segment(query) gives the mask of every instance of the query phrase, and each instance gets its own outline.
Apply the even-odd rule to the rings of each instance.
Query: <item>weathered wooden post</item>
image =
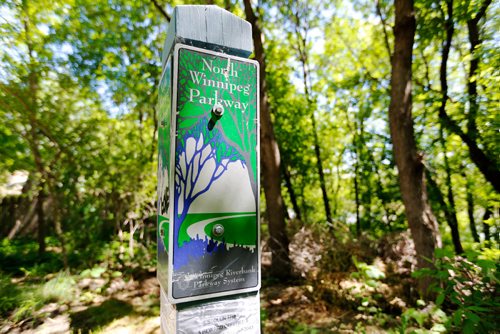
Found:
[[[247,58],[252,52],[251,24],[216,6],[178,6],[174,10],[162,56],[163,72],[159,87],[158,116],[159,155],[158,170],[158,277],[161,288],[161,327],[163,333],[260,333],[260,314],[259,299],[260,277],[259,204],[259,96],[258,63]]]

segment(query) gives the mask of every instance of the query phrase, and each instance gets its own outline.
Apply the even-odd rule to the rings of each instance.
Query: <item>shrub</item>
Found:
[[[435,283],[431,287],[436,294],[436,305],[441,307],[451,315],[446,325],[448,330],[459,330],[464,333],[487,333],[499,329],[498,313],[500,315],[500,302],[496,287],[499,281],[498,268],[498,262],[484,257],[477,253],[469,253],[467,258],[460,256],[455,256],[443,250],[437,250],[436,254],[435,269],[422,269],[415,272],[414,277],[428,276],[432,277]]]

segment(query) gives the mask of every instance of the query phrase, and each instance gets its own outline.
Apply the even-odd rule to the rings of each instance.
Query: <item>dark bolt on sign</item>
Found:
[[[259,290],[260,285],[259,214],[259,169],[258,107],[259,109],[258,65],[255,61],[179,44],[174,49],[173,58],[172,102],[169,89],[170,75],[165,74],[161,81],[158,111],[160,124],[159,129],[159,227],[159,261],[160,281],[167,280],[169,302],[175,303]]]

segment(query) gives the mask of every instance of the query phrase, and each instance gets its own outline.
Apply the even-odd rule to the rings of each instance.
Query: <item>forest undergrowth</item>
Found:
[[[294,268],[294,276],[287,282],[280,282],[269,275],[270,253],[264,242],[262,252],[261,326],[263,333],[434,333],[463,332],[470,333],[495,332],[500,327],[495,316],[499,309],[498,280],[497,265],[498,251],[486,248],[481,252],[468,252],[468,257],[456,257],[441,250],[436,271],[422,274],[432,275],[442,280],[435,288],[435,300],[430,302],[420,299],[414,287],[415,275],[411,275],[415,262],[413,244],[407,232],[396,232],[377,239],[363,235],[358,238],[340,240],[323,231],[316,231],[301,226],[291,237],[290,254]],[[99,262],[87,268],[64,269],[56,246],[51,246],[43,260],[37,260],[36,245],[28,241],[10,242],[3,240],[0,250],[3,271],[0,282],[0,310],[1,314],[0,333],[159,333],[159,288],[155,275],[154,254],[149,252],[132,257],[120,251],[117,243],[111,243]]]

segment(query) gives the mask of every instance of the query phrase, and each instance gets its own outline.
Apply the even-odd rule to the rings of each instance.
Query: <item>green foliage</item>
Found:
[[[38,253],[37,244],[34,240],[20,238],[13,240],[3,239],[0,243],[0,261],[2,264],[2,271],[11,275],[18,276],[25,275],[31,277],[41,277],[47,275],[45,274],[56,272],[62,269],[63,265],[60,258],[60,255],[51,251],[45,253],[41,258]],[[55,244],[58,242],[52,238],[48,238],[46,243],[50,246]]]
[[[378,267],[374,265],[369,265],[363,262],[358,262],[356,258],[357,257],[353,257],[353,262],[358,272],[354,272],[350,275],[355,278],[359,278],[365,280],[369,286],[375,286],[377,281],[385,278],[385,274]]]
[[[499,264],[498,259],[488,259],[475,252],[469,252],[467,257],[455,256],[444,250],[437,250],[436,254],[435,269],[422,269],[414,273],[415,277],[431,277],[435,282],[432,288],[437,295],[436,300],[436,305],[451,313],[449,319],[446,323],[447,329],[462,329],[464,333],[485,333],[498,329],[499,324],[497,316],[500,306],[500,300],[496,292],[497,286],[500,281],[498,270]]]
[[[354,296],[359,303],[357,309],[359,311],[368,314],[377,315],[381,313],[381,309],[378,301],[383,297],[377,292],[377,288],[380,284],[380,281],[386,277],[383,271],[381,271],[376,265],[369,265],[363,262],[359,262],[354,255],[352,261],[358,271],[351,273],[351,277],[354,278],[362,284],[357,287],[353,286],[352,288]]]
[[[0,241],[0,316],[26,319],[45,302],[66,303],[74,290],[76,278],[63,271],[63,243],[71,270],[82,278],[106,280],[123,275],[140,275],[155,267],[156,115],[157,87],[161,72],[160,56],[167,24],[151,1],[139,2],[131,0],[91,1],[6,0],[0,7],[0,178],[4,182],[4,173],[24,169],[30,176],[15,218],[24,221],[37,199],[44,199],[47,251],[40,257],[34,237],[36,218],[20,234],[30,237]],[[372,315],[381,313],[379,293],[367,294],[390,280],[372,261],[372,246],[363,240],[376,240],[387,233],[407,229],[388,125],[388,115],[394,11],[391,1],[272,1],[258,2],[265,37],[266,85],[275,133],[290,183],[281,185],[288,211],[292,214],[292,192],[303,220],[293,222],[299,229],[305,225],[318,230],[324,251],[321,264],[328,273],[355,269],[350,277],[361,283],[364,290],[353,297],[360,313]],[[499,252],[497,246],[500,199],[472,162],[462,138],[445,131],[441,143],[438,108],[441,102],[440,67],[446,20],[446,2],[416,1],[417,27],[413,57],[413,119],[418,150],[425,153],[424,160],[443,195],[450,188],[462,242],[467,250],[481,250],[465,258],[439,253],[433,270],[421,270],[415,276],[428,275],[435,279],[436,303],[408,308],[401,317],[403,332],[458,330],[482,333],[500,327],[494,315],[500,312],[497,289]],[[446,111],[464,131],[475,122],[477,143],[497,162],[500,155],[498,105],[500,86],[498,40],[500,5],[493,3],[478,24],[482,43],[474,50],[470,51],[467,21],[476,16],[484,1],[454,1],[454,36],[448,64],[449,91]],[[83,331],[93,330],[130,311],[128,306],[115,301],[108,304],[111,314],[102,316],[100,307],[72,316],[75,326]],[[315,130],[319,137],[327,190],[334,219],[333,226],[326,225],[313,138]],[[428,198],[440,222],[444,245],[449,245],[451,238],[435,196],[431,191]],[[467,84],[477,83],[478,113],[471,113]],[[293,333],[315,333],[315,329],[293,320],[285,325]],[[307,55],[308,97],[303,82],[302,54]],[[230,6],[233,13],[244,15],[238,3],[218,1],[219,5]],[[480,61],[476,75],[469,79],[470,61],[476,57]],[[476,224],[480,242],[474,242],[468,226]],[[184,1],[159,2],[168,10]],[[313,129],[311,115],[316,116],[317,126]],[[262,236],[269,234],[264,220]],[[493,213],[483,221],[485,209]],[[96,296],[89,293],[86,302]]]
[[[3,273],[0,276],[0,315],[3,317],[7,316],[10,312],[19,306],[20,302],[19,298],[20,292],[20,288],[11,281],[11,277]]]
[[[66,303],[70,302],[74,299],[75,287],[75,281],[73,277],[63,272],[59,272],[52,278],[41,284],[34,283],[14,283],[12,278],[8,275],[2,274],[0,277],[0,314],[5,318],[9,317],[15,321],[31,318],[43,317],[43,314],[35,314],[42,306],[52,302],[59,303]]]
[[[287,333],[294,334],[316,334],[325,333],[325,329],[320,329],[313,327],[309,326],[309,325],[292,320],[289,320],[286,325],[286,327]],[[327,334],[330,331],[326,331]]]
[[[61,302],[66,303],[72,301],[74,297],[75,293],[75,285],[76,283],[73,277],[63,272],[59,272],[56,276],[45,283],[43,285],[41,288],[40,294],[42,301],[46,303],[51,302]]]
[[[401,316],[401,326],[399,330],[399,334],[410,333],[446,333],[447,330],[444,324],[448,321],[448,318],[444,312],[437,306],[433,304],[427,305],[421,299],[416,303],[419,304],[420,308],[408,308]]]

